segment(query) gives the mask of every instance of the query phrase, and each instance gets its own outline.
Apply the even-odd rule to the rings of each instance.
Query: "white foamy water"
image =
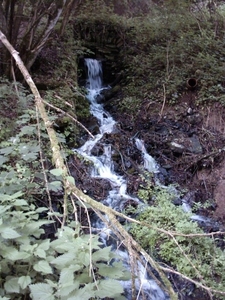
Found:
[[[137,138],[136,138],[135,142],[136,146],[142,153],[142,154],[144,161],[144,168],[150,172],[153,173],[157,173],[159,172],[159,168],[156,162],[153,157],[148,154],[147,152],[143,141]]]
[[[111,157],[112,155],[111,144],[102,144],[103,154],[99,156],[92,155],[92,151],[96,144],[101,142],[101,140],[105,133],[112,133],[116,123],[109,113],[104,110],[103,105],[98,103],[97,99],[103,89],[102,82],[102,67],[101,62],[94,59],[86,59],[85,62],[88,72],[87,86],[86,86],[88,93],[87,97],[90,103],[90,111],[92,115],[96,117],[99,123],[99,129],[100,133],[95,136],[93,140],[88,140],[82,147],[76,150],[80,154],[84,157],[93,162],[93,166],[90,176],[97,178],[105,179],[109,181],[111,186],[108,196],[103,202],[105,205],[109,206],[118,211],[122,211],[124,208],[124,204],[129,200],[135,201],[139,204],[140,200],[127,194],[127,184],[126,180],[123,176],[119,175],[114,172],[114,165]],[[143,266],[139,263],[135,285],[137,292],[137,299],[156,300],[169,300],[168,296],[161,290],[154,280],[149,279]],[[150,172],[157,173],[158,171],[158,167],[154,159],[148,154],[142,141],[136,138],[136,146],[141,151],[143,158],[144,168]],[[102,230],[101,239],[103,239],[104,244],[107,245],[107,240],[111,232],[104,224],[101,220],[97,220],[93,226]],[[125,294],[128,300],[132,299],[131,291],[132,285],[131,281],[120,281],[124,288]],[[124,264],[128,269],[130,259],[127,251],[118,250],[117,252],[121,257]]]

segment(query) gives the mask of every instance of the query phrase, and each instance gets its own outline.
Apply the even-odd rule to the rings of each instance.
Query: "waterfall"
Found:
[[[87,83],[86,85],[89,90],[97,90],[102,88],[102,66],[101,61],[100,61],[93,59],[85,59],[85,63],[87,70],[88,75],[87,78]]]
[[[100,133],[96,135],[93,139],[89,140],[80,148],[76,150],[82,156],[93,162],[93,167],[90,176],[97,178],[103,178],[108,180],[111,185],[111,190],[107,198],[102,203],[116,210],[121,211],[124,209],[124,205],[127,200],[132,200],[139,204],[141,203],[140,200],[127,194],[127,183],[124,177],[115,173],[113,162],[111,158],[111,145],[107,144],[103,144],[103,154],[100,156],[95,156],[91,154],[92,150],[97,143],[100,142],[105,133],[112,133],[116,123],[110,115],[109,113],[104,110],[103,105],[97,102],[97,98],[105,87],[103,87],[102,78],[102,65],[100,61],[93,59],[85,59],[85,63],[88,76],[86,86],[88,92],[87,97],[90,103],[90,111],[98,120]],[[147,277],[145,268],[139,263],[137,274],[138,279],[135,280],[135,284],[138,296],[137,297],[138,300],[144,299],[149,300],[169,300],[168,296],[161,290],[154,280]],[[142,153],[144,161],[144,166],[148,171],[158,172],[158,168],[156,163],[153,158],[149,155],[144,147],[144,143],[140,140],[136,140],[136,146]],[[108,242],[106,239],[111,232],[110,229],[107,229],[102,221],[98,219],[92,222],[93,228],[101,228],[103,232],[107,232],[107,236],[102,232],[101,238],[106,246]],[[131,291],[132,287],[131,281],[120,281],[124,288],[125,294],[128,300],[132,299]],[[130,259],[128,253],[124,250],[117,250],[117,251],[123,259],[124,265],[128,266]],[[140,290],[144,293],[144,297],[143,299]]]
[[[144,161],[144,168],[150,172],[153,173],[158,173],[158,166],[156,162],[153,157],[148,154],[145,148],[143,141],[137,138],[136,137],[135,144],[136,142],[136,146],[142,153],[142,154]]]

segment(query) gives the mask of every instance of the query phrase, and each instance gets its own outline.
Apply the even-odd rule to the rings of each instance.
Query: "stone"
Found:
[[[190,146],[188,147],[188,151],[192,152],[190,153],[198,154],[202,154],[203,152],[203,150],[198,137],[195,135],[193,135],[193,136],[189,138]]]
[[[195,154],[202,154],[203,152],[203,150],[200,142],[198,137],[195,135],[194,135],[191,137],[187,137],[180,135],[180,137],[178,138],[173,139],[170,143],[170,147],[173,152],[176,153],[181,154],[184,152],[189,152]]]
[[[203,118],[201,114],[197,113],[189,115],[187,117],[188,122],[192,125],[196,125],[201,123]]]
[[[184,152],[185,148],[183,145],[175,140],[171,142],[170,145],[171,150],[176,153],[182,154]]]

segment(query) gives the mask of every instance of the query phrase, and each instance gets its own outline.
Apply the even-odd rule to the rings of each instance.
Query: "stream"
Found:
[[[87,69],[87,82],[86,80],[87,97],[90,103],[90,112],[98,120],[99,126],[99,133],[94,136],[94,138],[86,141],[83,146],[76,150],[76,152],[93,163],[93,165],[90,176],[95,178],[104,179],[110,183],[111,189],[106,199],[103,200],[103,204],[121,212],[124,208],[126,201],[131,200],[137,203],[137,205],[143,205],[139,199],[127,194],[127,182],[125,178],[114,171],[114,165],[111,157],[113,152],[112,148],[110,144],[102,144],[103,154],[99,156],[92,155],[92,151],[96,144],[99,143],[105,134],[112,133],[115,129],[116,122],[107,111],[105,111],[102,104],[98,103],[98,99],[104,89],[108,89],[111,87],[104,87],[102,79],[102,62],[95,59],[86,58],[85,61],[85,65]],[[168,300],[169,298],[161,289],[153,279],[149,278],[144,267],[139,262],[135,283],[137,298],[135,299],[144,300]],[[146,170],[155,174],[159,172],[157,163],[146,151],[143,141],[137,138],[133,140],[138,150],[140,151],[143,159],[143,165]],[[100,218],[93,218],[92,223],[92,227],[102,231],[101,237],[103,244],[109,246],[110,241],[108,238],[109,234],[112,234]],[[131,294],[132,286],[131,279],[130,281],[120,281],[124,288],[124,292],[126,299],[131,300],[133,295]],[[116,251],[122,258],[124,266],[130,269],[129,264],[130,259],[127,251],[125,249]],[[111,243],[112,249],[116,246]]]

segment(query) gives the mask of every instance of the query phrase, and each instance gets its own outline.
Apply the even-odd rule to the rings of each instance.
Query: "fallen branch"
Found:
[[[177,300],[177,295],[174,291],[172,285],[164,272],[168,272],[176,274],[204,289],[209,293],[213,292],[225,295],[225,292],[214,290],[202,284],[187,277],[180,273],[168,268],[163,267],[150,256],[132,237],[124,228],[115,217],[119,216],[133,222],[146,226],[147,224],[132,219],[96,201],[78,189],[75,185],[70,182],[67,168],[61,153],[60,148],[56,134],[53,128],[52,123],[49,119],[45,109],[44,102],[40,95],[38,90],[30,75],[21,59],[18,52],[16,51],[8,41],[4,34],[0,30],[0,39],[1,41],[9,51],[15,60],[19,68],[31,90],[35,98],[35,103],[42,119],[43,119],[50,141],[52,152],[52,159],[55,167],[62,170],[62,175],[66,197],[64,197],[64,205],[63,203],[64,213],[63,223],[64,225],[68,214],[67,210],[68,204],[67,195],[72,195],[83,204],[84,203],[89,204],[93,209],[101,212],[108,216],[109,221],[106,222],[110,224],[111,230],[121,237],[121,240],[126,247],[131,257],[139,252],[140,261],[142,261],[141,256],[157,271],[163,283],[164,290],[169,293],[171,300]],[[157,228],[156,230],[158,230],[167,234],[174,238],[172,233]]]
[[[36,86],[34,82],[20,57],[18,52],[14,49],[7,39],[5,35],[0,31],[0,39],[1,41],[9,51],[15,60],[19,69],[30,88],[35,98],[35,103],[39,111],[40,115],[44,122],[49,138],[51,146],[52,152],[52,160],[56,168],[61,169],[62,171],[62,175],[65,192],[67,195],[71,194],[78,200],[82,203],[86,203],[90,205],[95,209],[100,211],[106,214],[109,218],[111,224],[115,231],[120,233],[123,238],[123,242],[126,246],[128,250],[130,249],[129,254],[132,255],[130,248],[133,248],[143,256],[147,262],[151,264],[159,274],[165,286],[164,290],[170,294],[171,300],[177,300],[177,295],[173,290],[172,286],[167,277],[161,270],[159,264],[151,258],[151,257],[131,236],[123,227],[116,218],[117,212],[101,203],[94,200],[85,194],[80,190],[73,184],[68,180],[69,176],[64,160],[61,154],[60,148],[56,134],[53,128],[52,123],[49,119],[47,113],[45,109],[44,103]],[[64,212],[63,225],[65,221],[65,217],[68,215],[67,206],[68,208],[67,197],[64,197],[64,202],[63,206]]]
[[[225,146],[224,148],[216,150],[217,151],[213,151],[209,153],[203,155],[192,161],[185,170],[185,172],[186,172],[194,166],[201,162],[202,160],[212,157],[214,158],[219,155],[224,151],[225,151]]]

